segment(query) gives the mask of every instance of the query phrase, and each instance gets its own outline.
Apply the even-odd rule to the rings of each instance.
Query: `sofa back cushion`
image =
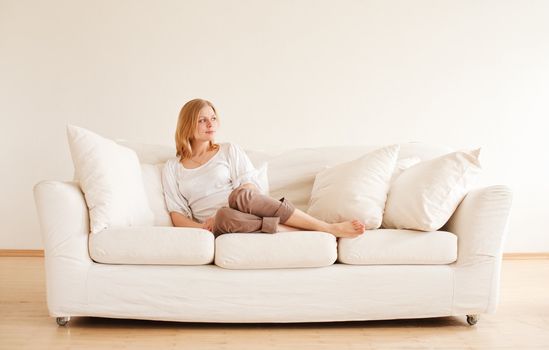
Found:
[[[143,178],[143,183],[150,207],[154,216],[154,226],[173,226],[165,201],[161,179],[163,165],[162,163],[156,164],[151,164],[141,163],[141,171]]]
[[[277,198],[285,197],[301,210],[307,211],[315,177],[320,171],[338,164],[354,160],[381,147],[379,146],[339,146],[337,147],[302,148],[280,152],[269,152],[247,151],[248,155],[254,164],[260,161],[267,161],[269,166],[269,174],[270,193],[272,197]],[[452,151],[449,147],[432,145],[420,143],[400,143],[399,160],[413,158],[420,161],[431,159]],[[397,163],[397,168],[401,165]]]
[[[291,201],[297,208],[307,212],[315,177],[320,171],[338,164],[351,161],[379,148],[379,146],[371,145],[363,146],[342,146],[332,147],[302,148],[280,151],[264,151],[247,149],[246,152],[251,161],[258,170],[267,162],[268,167],[267,171],[270,195],[275,198],[280,198],[284,197]],[[401,172],[404,168],[417,162],[434,158],[452,151],[450,147],[437,146],[421,143],[402,143],[400,148],[396,171]],[[175,156],[175,148],[170,146],[152,145],[128,142],[123,140],[117,140],[118,143],[134,150],[143,165],[163,164],[166,160]],[[169,216],[163,204],[159,200],[149,201],[155,215],[155,222],[166,222],[165,218]],[[162,186],[154,181],[154,176],[144,178],[147,194],[155,193]]]

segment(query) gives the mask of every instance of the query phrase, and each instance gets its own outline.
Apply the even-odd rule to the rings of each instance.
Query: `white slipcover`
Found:
[[[48,309],[51,316],[91,316],[201,322],[306,322],[405,318],[493,313],[497,306],[502,248],[512,197],[510,189],[505,186],[491,186],[470,191],[443,229],[457,236],[457,260],[450,264],[396,265],[354,265],[338,263],[324,267],[306,268],[246,269],[226,269],[212,264],[199,266],[106,264],[94,262],[90,257],[88,208],[78,184],[73,182],[44,181],[35,186],[34,193],[44,242]],[[269,163],[271,186],[275,195],[288,193],[306,205],[315,172],[327,164],[326,159],[334,163],[333,155],[341,155],[339,161],[349,160],[350,154],[331,149],[289,152],[284,155],[262,158],[260,151],[254,155],[256,161],[274,159]],[[433,149],[420,145],[409,144],[401,146],[401,157],[418,156],[423,159],[440,155],[440,149]],[[362,153],[358,146],[353,152]]]

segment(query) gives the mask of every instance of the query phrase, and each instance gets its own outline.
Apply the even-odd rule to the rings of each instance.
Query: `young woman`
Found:
[[[175,137],[177,152],[176,157],[167,161],[162,172],[162,179],[166,203],[174,226],[183,227],[195,227],[207,229],[216,235],[233,232],[260,232],[271,233],[283,231],[308,230],[328,232],[337,237],[356,237],[365,231],[365,225],[357,220],[334,223],[327,223],[311,216],[296,208],[286,199],[276,200],[261,193],[262,188],[256,170],[243,150],[233,143],[215,143],[215,134],[220,124],[216,110],[211,102],[201,99],[195,99],[186,103],[180,111]]]

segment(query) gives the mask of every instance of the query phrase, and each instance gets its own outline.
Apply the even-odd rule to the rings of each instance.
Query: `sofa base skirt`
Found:
[[[57,305],[49,308],[52,316],[85,316],[191,322],[260,323],[318,322],[435,317],[452,315],[454,288],[454,270],[451,265],[441,265],[355,266],[339,264],[319,268],[256,270],[226,270],[213,265],[195,266],[163,266],[109,265],[96,263],[90,265],[86,281],[87,299],[75,305]]]

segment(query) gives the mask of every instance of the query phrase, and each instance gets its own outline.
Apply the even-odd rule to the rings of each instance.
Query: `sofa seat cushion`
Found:
[[[416,264],[448,264],[457,260],[457,237],[450,232],[440,231],[427,232],[410,230],[386,229],[370,230],[356,238],[345,238],[339,239],[338,248],[338,259],[340,263],[359,265]]]
[[[215,244],[215,264],[221,267],[229,269],[254,269],[322,267],[331,265],[337,260],[337,243],[334,236],[325,232],[309,231],[294,231],[292,232],[281,232],[272,234],[248,233],[239,233],[225,234],[217,237]]]
[[[149,264],[172,265],[200,265],[212,263],[214,258],[214,237],[212,233],[206,230],[194,228],[158,227],[131,227],[125,228],[109,229],[89,235],[89,250],[91,258],[96,262],[110,264]]]

